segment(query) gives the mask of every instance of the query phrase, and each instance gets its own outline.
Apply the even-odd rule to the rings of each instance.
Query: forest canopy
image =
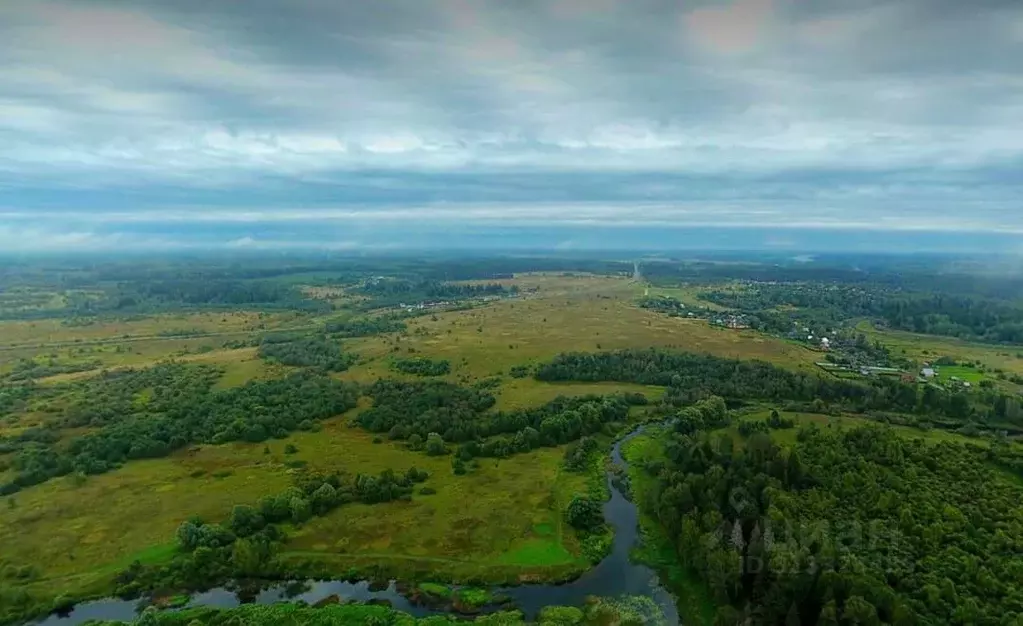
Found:
[[[1023,614],[1023,562],[1017,556],[1023,552],[1023,489],[987,464],[984,452],[974,446],[906,439],[889,429],[867,427],[841,432],[804,428],[791,450],[778,447],[765,432],[752,433],[745,442],[732,441],[733,435],[702,428],[672,435],[665,447],[665,460],[646,465],[657,485],[643,506],[654,514],[675,546],[679,560],[707,581],[719,605],[719,623],[737,623],[748,617],[755,624],[1014,624]]]

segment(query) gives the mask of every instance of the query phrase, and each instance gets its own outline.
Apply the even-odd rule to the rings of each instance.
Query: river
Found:
[[[660,583],[654,571],[647,566],[631,562],[628,555],[639,538],[639,517],[637,508],[614,483],[612,473],[606,475],[611,497],[603,506],[605,520],[615,530],[611,552],[596,566],[574,581],[563,584],[536,584],[490,588],[491,593],[505,596],[530,619],[535,618],[541,608],[554,605],[567,606],[583,606],[588,596],[617,597],[626,595],[651,597],[662,610],[669,625],[677,626],[680,622],[673,597]],[[289,596],[286,583],[271,587],[256,595],[255,602],[265,604],[289,600],[314,604],[335,595],[346,600],[387,600],[395,609],[420,617],[442,612],[413,603],[398,591],[396,582],[392,580],[386,589],[370,588],[369,581],[352,582],[340,581],[309,581],[305,592]],[[68,615],[53,615],[36,624],[40,626],[74,626],[90,620],[107,620],[130,621],[138,614],[138,602],[118,599],[106,599],[78,604]],[[234,607],[241,603],[235,593],[222,587],[192,596],[188,606]],[[622,445],[643,431],[646,426],[639,426],[616,442],[611,451],[612,465],[625,470],[628,466],[621,453]]]

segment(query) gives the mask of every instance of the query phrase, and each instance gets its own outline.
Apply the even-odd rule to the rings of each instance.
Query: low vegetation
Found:
[[[360,626],[370,624],[381,626],[439,626],[466,623],[465,618],[438,615],[424,618],[416,618],[387,607],[362,604],[348,604],[328,605],[316,608],[294,604],[277,604],[268,606],[247,606],[221,610],[209,608],[191,609],[179,612],[148,612],[140,618],[139,623],[154,626],[225,626],[239,624],[250,626],[275,626],[279,624],[303,624],[313,626]],[[640,597],[627,597],[615,599],[595,599],[583,607],[568,607],[554,606],[544,607],[538,616],[527,620],[522,613],[514,610],[475,617],[471,623],[489,626],[602,626],[608,624],[646,624],[654,626],[665,623],[663,616],[649,599]],[[96,626],[115,626],[121,622],[99,622]]]

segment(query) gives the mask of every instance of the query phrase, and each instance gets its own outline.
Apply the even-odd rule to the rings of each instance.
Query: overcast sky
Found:
[[[0,250],[210,247],[272,248],[292,245],[351,248],[484,242],[488,245],[612,246],[625,240],[707,241],[693,233],[735,232],[737,245],[784,246],[800,241],[799,232],[846,242],[885,230],[885,242],[931,238],[942,246],[997,238],[1009,249],[1023,232],[1023,3],[1016,0],[747,0],[725,1],[609,0],[64,0],[0,0]]]

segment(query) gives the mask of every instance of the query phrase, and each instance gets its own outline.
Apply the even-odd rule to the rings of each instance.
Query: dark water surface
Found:
[[[615,597],[626,595],[650,596],[663,611],[670,625],[680,624],[674,599],[660,584],[655,573],[647,566],[630,562],[629,553],[639,539],[639,521],[637,507],[626,498],[614,483],[609,472],[607,479],[611,494],[603,509],[606,521],[615,531],[611,553],[596,566],[574,581],[566,584],[539,584],[490,588],[491,592],[505,596],[530,619],[535,618],[541,608],[552,605],[582,606],[588,596]],[[445,612],[414,604],[398,591],[393,580],[385,590],[370,590],[369,580],[353,583],[342,581],[309,581],[306,592],[296,595],[287,595],[287,584],[270,587],[257,595],[254,602],[262,604],[301,600],[313,604],[334,595],[346,600],[388,600],[395,609],[420,617]],[[130,621],[138,615],[139,602],[116,599],[108,599],[79,604],[66,616],[53,615],[38,624],[42,626],[73,626],[89,620],[109,620]],[[188,607],[205,606],[227,608],[238,606],[241,602],[234,592],[223,588],[192,595]],[[617,442],[612,449],[611,458],[615,466],[625,469],[627,465],[621,454],[621,445],[644,430],[641,425]]]

